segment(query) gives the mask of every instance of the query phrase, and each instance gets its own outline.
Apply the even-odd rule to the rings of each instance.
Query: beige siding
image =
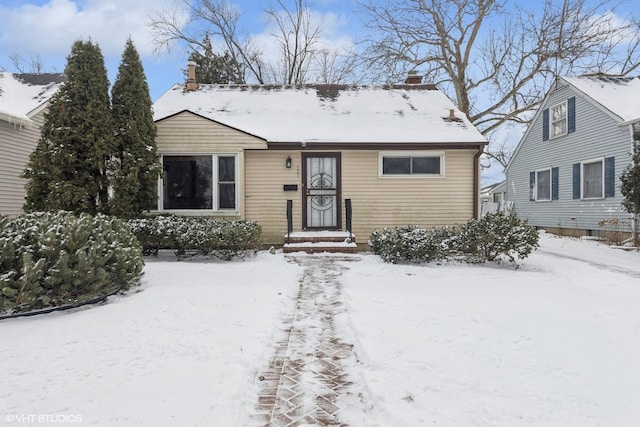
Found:
[[[342,164],[342,199],[351,198],[353,207],[353,227],[359,243],[365,243],[373,229],[410,224],[428,227],[450,224],[463,223],[473,216],[473,161],[475,150],[447,150],[445,154],[445,176],[441,178],[380,178],[378,170],[378,151],[345,151],[341,152]],[[282,243],[286,227],[286,199],[293,199],[294,221],[294,230],[302,229],[302,173],[300,152],[273,151],[246,151],[245,156],[245,184],[246,218],[257,221],[261,224],[266,242],[272,244]],[[283,184],[298,184],[298,192],[284,192]],[[292,156],[293,164],[291,169],[284,168],[287,156]],[[344,206],[342,217],[344,229]]]
[[[249,148],[253,149],[268,148],[263,140],[217,123],[188,112],[184,112],[157,122],[157,133],[156,142],[159,153],[208,153],[226,151],[236,151]]]
[[[302,173],[301,156],[299,152],[273,151],[245,151],[245,219],[257,221],[261,225],[265,242],[269,244],[282,244],[287,229],[286,214],[286,199],[293,199],[293,220],[294,230],[300,230],[302,222]],[[298,184],[298,191],[283,191],[283,184]],[[285,163],[288,156],[292,157],[292,168],[286,169]]]
[[[353,227],[359,243],[366,242],[372,230],[410,224],[429,228],[435,226],[467,222],[473,215],[473,161],[475,150],[449,150],[444,152],[445,176],[441,178],[400,178],[378,177],[378,151],[352,151],[343,153],[342,168],[343,177],[342,182],[343,198],[351,198],[353,210]]]
[[[29,156],[35,148],[40,135],[40,126],[43,116],[41,112],[34,118],[35,126],[23,127],[0,120],[0,213],[5,215],[14,216],[22,213],[26,191],[25,187],[26,181],[20,177],[29,161]]]

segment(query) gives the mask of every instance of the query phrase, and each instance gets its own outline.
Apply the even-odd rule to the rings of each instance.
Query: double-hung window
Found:
[[[164,155],[162,159],[164,172],[160,205],[161,210],[237,210],[236,193],[237,171],[235,154],[210,154],[208,155]]]
[[[550,201],[552,196],[551,189],[551,169],[542,170],[536,171],[536,179],[535,177],[536,188],[535,201]]]
[[[565,101],[550,108],[551,122],[551,138],[558,136],[563,135],[567,133],[567,102]]]
[[[593,198],[603,198],[604,190],[604,168],[603,163],[604,159],[600,159],[595,161],[583,162],[582,165],[582,197],[586,199]]]
[[[573,164],[573,199],[600,199],[604,198],[615,197],[615,186],[616,182],[615,173],[615,157],[606,157],[604,158],[592,159]]]
[[[414,152],[410,153],[398,152],[384,152],[379,154],[380,176],[385,177],[440,177],[444,176],[444,153],[440,152]]]
[[[576,97],[571,97],[566,100],[543,110],[542,113],[542,138],[544,142],[551,138],[560,137],[560,136],[570,134],[576,131]]]
[[[529,179],[530,196],[529,200],[537,202],[541,201],[545,202],[559,199],[559,167],[551,167],[549,168],[539,169],[535,171],[531,171]]]

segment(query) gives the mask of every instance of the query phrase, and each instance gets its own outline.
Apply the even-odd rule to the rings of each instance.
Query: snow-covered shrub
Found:
[[[413,226],[402,226],[391,229],[373,230],[370,239],[373,252],[381,257],[384,261],[393,263],[404,262],[428,262],[446,259],[463,259],[469,262],[495,261],[501,256],[505,256],[509,261],[514,263],[519,259],[525,259],[538,245],[538,231],[514,215],[505,216],[499,213],[491,213],[478,220],[472,219],[466,224],[452,229],[448,227],[434,228],[429,230]]]
[[[170,215],[168,216],[155,216],[128,220],[126,224],[139,241],[145,255],[157,255],[159,249],[166,248],[170,248],[180,252],[184,251],[183,243],[188,240],[187,234],[188,234],[190,225],[188,220],[184,217]]]
[[[393,263],[404,262],[429,262],[439,260],[445,258],[448,254],[450,231],[448,227],[440,228],[436,228],[429,230],[410,225],[408,226],[402,226],[392,229],[386,228],[381,231],[375,230],[371,234],[370,239],[373,251],[381,257],[384,261]]]
[[[38,212],[19,216],[4,223],[0,235],[0,311],[17,312],[77,303],[119,290],[124,290],[139,282],[143,266],[141,249],[135,237],[121,220],[103,215],[92,216],[85,214],[77,216],[69,212],[46,213]]]
[[[467,256],[467,260],[477,262],[494,261],[503,256],[513,263],[520,259],[524,259],[529,256],[534,249],[538,247],[539,236],[537,230],[515,215],[505,215],[501,213],[490,213],[479,219],[472,219],[466,224],[457,228],[451,244]]]
[[[155,216],[127,221],[128,225],[139,240],[143,247],[145,254],[157,254],[158,250],[162,248],[174,250],[179,257],[191,251],[206,256],[214,256],[226,260],[243,257],[260,249],[262,245],[261,227],[255,222],[242,220],[221,220],[205,217]]]

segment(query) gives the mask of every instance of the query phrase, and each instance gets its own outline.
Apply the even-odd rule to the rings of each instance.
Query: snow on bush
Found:
[[[138,283],[142,273],[143,263],[141,249],[135,237],[121,220],[103,215],[92,216],[87,214],[78,215],[63,211],[54,213],[39,212],[20,215],[14,219],[0,218],[0,248],[0,312],[14,313],[78,303],[119,290],[125,290]]]
[[[514,263],[529,256],[533,249],[538,248],[538,231],[514,215],[505,216],[499,213],[491,213],[478,220],[472,219],[466,224],[453,228],[448,227],[434,228],[429,230],[411,225],[398,227],[391,229],[373,230],[370,239],[373,252],[381,257],[384,261],[392,263],[407,262],[429,262],[447,259],[463,259],[469,262],[495,261],[503,257]]]
[[[191,252],[207,256],[214,256],[224,260],[244,257],[259,250],[262,245],[261,227],[255,222],[242,220],[221,220],[205,217],[157,216],[131,220],[127,224],[143,246],[144,254],[157,254],[159,249],[173,249],[179,257]]]

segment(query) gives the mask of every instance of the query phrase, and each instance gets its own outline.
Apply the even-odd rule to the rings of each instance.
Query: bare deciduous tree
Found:
[[[271,33],[278,46],[280,55],[275,64],[271,65],[271,71],[274,81],[290,84],[301,83],[305,82],[312,63],[317,53],[323,22],[313,22],[310,10],[304,6],[304,0],[296,0],[295,10],[289,12],[282,0],[276,0],[279,8],[272,6],[265,10],[268,22],[274,26],[275,31]]]
[[[12,63],[14,69],[19,73],[41,74],[45,72],[44,65],[41,56],[38,54],[30,54],[24,55],[17,53],[13,53],[9,55],[9,59]]]
[[[154,41],[158,49],[165,47],[169,49],[177,42],[186,43],[190,47],[204,49],[202,42],[207,35],[214,42],[223,46],[223,50],[229,54],[247,81],[254,81],[261,84],[270,83],[297,84],[324,77],[317,75],[317,70],[322,70],[321,61],[326,58],[324,53],[329,49],[323,41],[323,21],[315,18],[309,8],[306,0],[295,0],[293,7],[287,7],[285,0],[275,0],[275,4],[265,9],[265,15],[271,30],[271,42],[275,42],[278,53],[272,56],[265,53],[267,46],[259,46],[255,37],[242,30],[240,25],[241,11],[228,0],[177,0],[183,10],[159,12],[148,23],[154,34]]]
[[[370,31],[364,56],[377,75],[372,77],[397,80],[409,70],[417,68],[425,72],[425,78],[437,84],[455,100],[458,106],[485,135],[490,135],[506,123],[528,123],[556,75],[595,73],[625,75],[637,69],[640,61],[639,25],[630,19],[624,20],[615,15],[617,3],[600,0],[566,0],[562,2],[547,0],[534,6],[526,2],[526,8],[514,0],[401,0],[395,1],[359,0],[368,18],[366,25]],[[508,162],[509,152],[500,141],[496,147],[489,145],[488,156],[504,166]]]

